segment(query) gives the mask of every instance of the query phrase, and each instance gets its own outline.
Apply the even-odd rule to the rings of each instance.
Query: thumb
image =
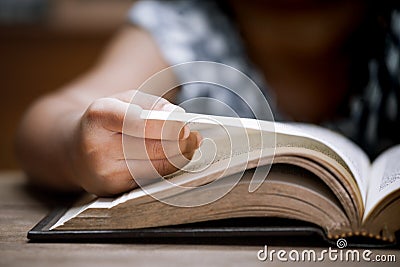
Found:
[[[139,105],[131,104],[128,103],[115,98],[104,98],[96,101],[96,104],[91,108],[97,110],[95,113],[99,113],[98,109],[101,109],[101,123],[104,128],[111,131],[125,134],[131,136],[143,138],[173,140],[186,139],[190,133],[190,129],[181,122],[153,120],[147,120],[141,119],[140,115],[143,110]],[[171,110],[169,106],[166,104],[164,110]],[[173,108],[173,109],[178,111],[177,106],[170,104]]]
[[[137,105],[147,110],[173,111],[176,112],[185,112],[185,110],[177,105],[173,104],[167,100],[165,98],[145,93],[138,90],[130,90],[121,92],[112,96],[112,97],[120,100],[124,102]]]

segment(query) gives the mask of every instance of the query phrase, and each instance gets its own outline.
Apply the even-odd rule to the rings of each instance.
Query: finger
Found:
[[[151,110],[171,111],[178,112],[184,112],[186,111],[182,108],[169,102],[169,101],[164,98],[158,96],[147,94],[138,90],[131,90],[119,93],[112,96],[126,103],[138,105],[144,109]]]
[[[144,131],[142,131],[142,136],[138,136],[145,138],[165,140],[176,140],[185,139],[189,137],[190,133],[190,128],[182,122],[173,121],[149,120],[141,120],[139,126],[141,126]],[[125,122],[127,131],[123,133],[129,134],[130,124],[127,123],[128,120],[127,117]]]
[[[191,132],[189,137],[183,140],[175,141],[162,140],[152,139],[144,139],[130,136],[126,135],[119,136],[120,140],[122,137],[123,148],[123,152],[121,148],[121,152],[119,157],[129,159],[148,159],[152,160],[169,158],[196,150],[199,147],[201,139],[199,132]]]
[[[143,137],[157,139],[170,140],[174,140],[183,139],[187,138],[190,131],[190,129],[181,122],[169,121],[148,120],[145,122],[146,126],[141,125],[142,129],[145,129],[145,133],[143,133]],[[186,111],[182,108],[169,102],[169,101],[161,97],[153,95],[147,94],[138,90],[131,90],[114,95],[118,99],[124,102],[130,103],[134,105],[137,105],[144,109],[151,110],[155,110],[177,112],[184,112]],[[132,124],[127,124],[125,134],[129,134],[131,128],[130,125]],[[129,121],[128,115],[124,118]],[[177,129],[183,129],[177,133]],[[132,113],[136,114],[135,109]],[[131,114],[128,111],[127,114]],[[132,136],[138,136],[137,134]]]
[[[193,157],[194,151],[190,152],[167,159],[151,160],[152,161],[144,160],[126,160],[126,162],[129,167],[130,171],[137,183],[141,184],[140,181],[142,179],[148,179],[157,178],[173,173],[182,168],[189,163],[191,158]]]
[[[87,115],[91,120],[100,122],[103,127],[111,131],[123,133],[135,137],[155,139],[172,140],[186,139],[190,133],[190,129],[181,122],[171,121],[147,120],[141,119],[140,116],[142,109],[140,106],[127,103],[115,98],[104,98],[94,102],[88,109]]]
[[[122,132],[123,134],[132,136],[136,137],[153,139],[166,140],[180,140],[188,138],[190,133],[190,130],[188,126],[181,122],[173,121],[149,120],[144,120],[136,117],[136,110],[132,116],[129,110],[128,110],[124,120]]]
[[[103,178],[85,188],[88,192],[101,196],[109,196],[125,192],[133,189],[140,185],[145,185],[153,178],[159,178],[168,174],[170,174],[178,170],[187,164],[193,156],[194,150],[171,158],[174,164],[173,164],[168,159],[152,160],[124,160],[108,161],[108,164],[112,164],[112,168],[107,168],[111,171],[102,174]]]

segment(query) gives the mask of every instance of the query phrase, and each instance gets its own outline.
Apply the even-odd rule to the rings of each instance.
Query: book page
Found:
[[[357,183],[364,203],[365,204],[367,194],[368,180],[371,165],[368,157],[364,151],[354,143],[345,137],[332,131],[315,125],[298,123],[284,123],[286,124],[277,125],[276,128],[278,133],[280,127],[285,127],[283,131],[288,131],[288,126],[292,126],[298,130],[291,133],[300,136],[308,137],[321,142],[329,147],[339,155],[343,161],[347,164]]]
[[[364,207],[366,197],[367,177],[369,172],[370,164],[368,157],[358,146],[343,136],[321,127],[305,124],[279,123],[243,118],[235,118],[187,113],[176,113],[152,112],[146,114],[146,118],[171,120],[186,121],[192,130],[198,130],[203,134],[208,132],[207,136],[216,141],[217,147],[217,153],[211,153],[212,147],[203,150],[208,155],[202,158],[196,163],[196,153],[193,160],[188,164],[183,172],[179,172],[171,177],[165,177],[177,185],[189,184],[193,181],[201,179],[201,176],[208,176],[207,171],[214,172],[218,169],[226,171],[226,174],[232,171],[231,167],[240,165],[240,168],[235,170],[236,172],[244,171],[247,165],[242,162],[247,162],[252,159],[261,158],[272,153],[273,148],[271,140],[275,133],[307,138],[310,142],[305,143],[304,147],[324,153],[340,164],[351,173],[361,196],[360,203]],[[154,193],[167,189],[158,182],[146,188],[147,193]],[[228,135],[231,140],[230,144],[224,144],[223,131],[227,131]],[[118,204],[132,198],[133,194],[112,203]],[[196,175],[192,172],[199,169],[205,169],[204,173],[198,171]],[[216,133],[218,128],[220,128],[220,134]],[[204,168],[211,165],[214,168]],[[242,138],[245,134],[248,138]]]
[[[382,201],[389,195],[394,192],[400,190],[400,144],[387,150],[383,153],[374,161],[370,175],[370,183],[368,188],[366,208],[364,219],[366,219],[371,213],[379,204]]]
[[[185,122],[195,122],[197,127],[209,127],[213,124],[220,124],[233,127],[241,127],[250,130],[257,130],[263,132],[272,132],[304,137],[316,140],[328,146],[342,158],[348,166],[358,185],[364,205],[366,198],[366,192],[368,181],[367,177],[370,171],[370,162],[368,157],[362,149],[348,139],[341,135],[327,129],[317,126],[309,124],[293,123],[280,123],[244,118],[236,118],[177,112],[150,111],[144,110],[141,115],[142,118],[151,119],[156,119],[171,120]]]

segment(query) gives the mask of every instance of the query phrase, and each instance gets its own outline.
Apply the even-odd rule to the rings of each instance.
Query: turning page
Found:
[[[363,150],[354,143],[345,137],[330,130],[321,127],[308,124],[296,123],[285,123],[285,125],[292,125],[296,127],[301,134],[301,135],[310,137],[315,140],[317,140],[331,148],[340,156],[350,169],[359,188],[364,205],[366,201],[368,182],[368,178],[370,171],[370,167],[371,165],[368,157]]]

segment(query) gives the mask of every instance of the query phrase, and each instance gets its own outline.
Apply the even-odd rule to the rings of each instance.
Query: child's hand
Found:
[[[140,119],[140,109],[149,109],[170,111],[177,110],[184,112],[181,108],[164,99],[137,91],[130,91],[107,98],[102,98],[93,102],[82,116],[74,132],[73,143],[69,148],[76,179],[75,183],[89,192],[99,195],[110,195],[120,193],[138,186],[132,176],[136,178],[150,178],[171,173],[184,166],[192,157],[195,150],[199,147],[200,135],[196,132],[191,132],[188,127],[179,122],[147,120]],[[127,163],[132,171],[132,175],[128,169]]]

